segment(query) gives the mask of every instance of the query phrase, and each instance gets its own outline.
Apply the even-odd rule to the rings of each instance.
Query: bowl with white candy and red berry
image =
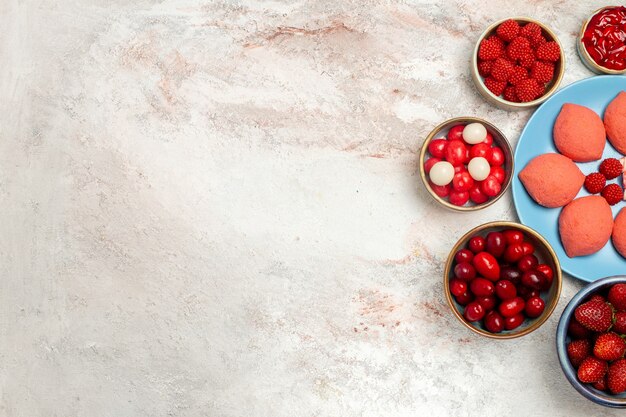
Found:
[[[513,171],[513,157],[510,145],[503,133],[489,122],[475,117],[458,117],[444,122],[433,129],[422,146],[420,154],[420,176],[424,185],[431,196],[445,207],[459,211],[475,211],[486,207],[497,201],[510,185]]]
[[[565,67],[565,58],[558,38],[547,26],[533,19],[524,17],[513,17],[496,22],[487,28],[480,37],[474,49],[471,68],[472,77],[478,90],[490,103],[508,110],[521,110],[537,106],[551,96],[557,90],[563,76]]]
[[[556,339],[557,351],[561,367],[567,379],[577,391],[590,400],[607,407],[626,408],[626,340],[626,276],[615,276],[598,280],[586,286],[574,296],[563,312],[557,328]]]

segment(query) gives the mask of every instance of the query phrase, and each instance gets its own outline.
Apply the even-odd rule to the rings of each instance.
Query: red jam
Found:
[[[614,70],[621,70],[626,69],[626,7],[622,6],[618,6],[605,9],[593,16],[589,22],[583,35],[582,41],[586,50],[594,61],[599,65],[606,68]]]

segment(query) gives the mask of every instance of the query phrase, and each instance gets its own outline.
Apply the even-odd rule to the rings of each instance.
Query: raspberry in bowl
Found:
[[[626,275],[600,279],[586,286],[575,295],[563,311],[556,331],[556,346],[560,365],[567,379],[578,392],[595,403],[609,407],[626,408],[626,360],[624,356],[626,352]]]
[[[559,299],[562,277],[558,258],[549,244],[542,236],[532,229],[514,222],[496,221],[473,228],[459,240],[450,253],[444,269],[444,293],[452,312],[463,325],[474,332],[487,337],[498,339],[508,339],[523,336],[539,328],[552,313]]]
[[[421,180],[432,198],[447,208],[458,211],[475,211],[486,207],[496,202],[510,185],[513,171],[513,159],[510,144],[502,132],[489,122],[475,117],[458,117],[444,122],[433,129],[427,137],[422,146],[419,159]]]
[[[558,38],[547,26],[533,19],[522,17],[514,17],[501,20],[488,27],[479,38],[472,55],[472,78],[478,90],[490,103],[508,110],[520,110],[535,107],[549,98],[558,88],[564,73],[565,57]]]

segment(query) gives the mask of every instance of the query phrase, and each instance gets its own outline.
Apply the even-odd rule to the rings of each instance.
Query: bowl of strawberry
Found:
[[[472,60],[472,77],[479,92],[492,104],[508,110],[521,110],[537,106],[551,96],[557,90],[563,76],[565,67],[565,58],[558,38],[547,26],[533,19],[522,17],[515,17],[498,21],[486,29],[480,37],[474,49]]]
[[[513,171],[513,157],[510,145],[503,133],[492,124],[482,119],[471,117],[460,117],[445,121],[433,129],[422,145],[419,159],[421,179],[430,196],[447,208],[458,211],[475,211],[486,207],[496,202],[510,185]]]
[[[556,339],[558,357],[565,376],[575,389],[585,397],[601,405],[619,408],[626,408],[626,360],[624,356],[626,352],[626,275],[601,279],[586,286],[573,297],[563,312],[557,328]]]
[[[450,253],[444,269],[444,292],[452,312],[463,325],[474,332],[494,339],[508,339],[523,336],[539,328],[552,313],[559,299],[562,277],[558,258],[547,241],[534,230],[518,223],[499,221],[485,224],[472,229],[459,240]]]

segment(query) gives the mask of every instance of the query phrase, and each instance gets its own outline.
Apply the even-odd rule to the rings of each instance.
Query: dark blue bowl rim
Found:
[[[620,408],[626,408],[626,398],[621,398],[602,394],[577,380],[577,372],[571,364],[567,355],[565,342],[567,334],[567,329],[575,308],[586,298],[593,293],[604,287],[618,283],[626,283],[626,275],[616,276],[603,278],[589,284],[579,291],[571,300],[567,305],[562,314],[557,327],[556,336],[556,345],[559,361],[562,369],[567,379],[574,388],[581,394],[588,399],[598,404],[609,407]]]

